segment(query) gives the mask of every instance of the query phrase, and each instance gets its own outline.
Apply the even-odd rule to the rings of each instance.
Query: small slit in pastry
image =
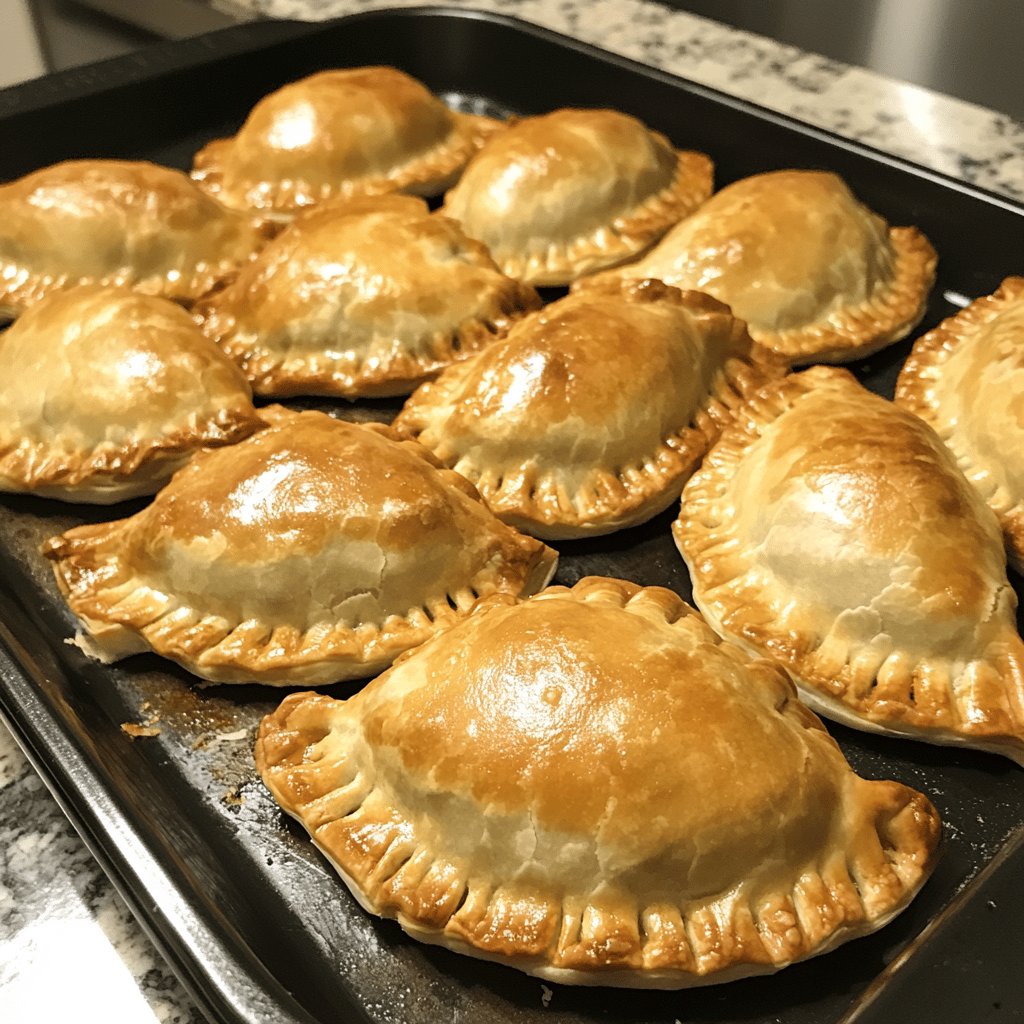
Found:
[[[906,336],[923,316],[935,274],[936,254],[925,236],[914,227],[892,227],[856,199],[839,176],[832,173],[788,170],[756,175],[728,185],[670,231],[655,248],[635,262],[610,270],[607,275],[632,279],[655,278],[681,288],[707,292],[728,305],[747,324],[752,337],[796,365],[811,362],[842,362],[862,358]],[[602,280],[606,274],[577,283],[580,290]]]
[[[466,481],[439,466],[421,446],[399,439],[386,427],[345,423],[318,412],[295,413],[269,407],[261,413],[272,425],[231,449],[203,451],[164,488],[150,506],[126,520],[77,527],[44,546],[62,593],[82,625],[83,645],[112,659],[135,650],[151,650],[175,661],[199,677],[216,682],[263,682],[272,685],[321,684],[371,675],[426,638],[469,612],[446,598],[472,584],[480,594],[531,593],[545,584],[555,569],[555,552],[495,520]],[[219,623],[220,638],[192,630],[202,616]],[[163,606],[161,618],[146,614],[156,595]]]
[[[799,702],[785,672],[720,640],[696,613],[669,591],[589,577],[570,589],[555,586],[524,602],[500,595],[483,602],[473,615],[424,644],[347,701],[294,693],[261,723],[255,750],[257,769],[280,806],[306,826],[365,910],[395,919],[412,937],[566,984],[683,988],[771,972],[881,927],[907,905],[931,871],[939,835],[939,816],[925,797],[898,783],[857,778],[817,718]],[[330,792],[342,760],[356,761],[375,789],[358,818],[323,821],[308,792]],[[310,765],[303,752],[302,729],[319,735],[326,723],[331,760]],[[403,870],[393,872],[396,837],[418,851]]]
[[[253,256],[267,240],[268,232],[237,211],[228,210],[204,194],[182,172],[150,163],[108,160],[72,160],[47,167],[0,186],[0,320],[15,317],[47,295],[81,284],[127,285],[139,291],[190,304]]]
[[[0,337],[0,490],[33,494],[74,502],[106,504],[157,491],[198,449],[233,444],[263,425],[252,403],[250,387],[234,364],[197,330],[185,310],[165,299],[137,293],[123,287],[85,285],[41,299]]]
[[[489,135],[501,129],[501,123],[490,118],[450,110],[419,81],[392,67],[362,67],[323,71],[284,86],[259,101],[236,136],[211,142],[195,155],[193,175],[199,185],[228,206],[282,219],[325,200],[398,192],[427,196],[439,195],[457,179],[467,161]]]
[[[1024,647],[1015,626],[1016,598],[1008,582],[1000,531],[991,511],[960,472],[951,453],[925,422],[865,390],[845,371],[820,367],[763,386],[760,400],[739,413],[685,487],[673,535],[693,578],[695,601],[717,631],[753,651],[775,658],[792,672],[805,699],[821,713],[854,727],[928,741],[996,751],[1024,764]]]
[[[461,180],[445,197],[444,211],[461,222],[469,235],[486,243],[499,266],[512,277],[536,285],[565,285],[587,273],[625,261],[641,253],[712,194],[713,162],[703,153],[675,150],[666,138],[628,115],[612,110],[565,109],[519,121],[489,140],[469,164]]]
[[[429,447],[441,460],[472,481],[498,517],[536,536],[553,539],[609,533],[651,519],[679,495],[680,488],[747,389],[782,370],[781,363],[756,345],[724,306],[702,294],[680,292],[657,281],[613,283],[562,299],[519,321],[506,337],[417,390],[394,422],[395,429]]]

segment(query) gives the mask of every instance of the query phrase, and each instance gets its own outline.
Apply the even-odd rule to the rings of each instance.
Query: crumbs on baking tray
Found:
[[[123,722],[120,727],[123,732],[133,739],[158,736],[162,730],[155,724],[161,720],[158,712],[152,709],[150,701],[145,701],[140,707],[140,713],[144,713],[146,716],[142,723]]]

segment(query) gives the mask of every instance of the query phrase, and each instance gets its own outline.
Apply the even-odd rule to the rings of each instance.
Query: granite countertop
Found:
[[[494,10],[533,22],[761,104],[1011,197],[1024,199],[1024,127],[1009,117],[642,0],[600,0],[584,5],[558,0],[497,0],[491,3],[451,0],[449,6]],[[0,725],[0,1020],[14,1022],[73,1018],[78,1021],[130,1022],[159,1021],[189,1024],[203,1020],[186,993],[146,938],[7,732]],[[353,0],[240,0],[240,5],[254,16],[319,19],[377,8],[426,4]]]

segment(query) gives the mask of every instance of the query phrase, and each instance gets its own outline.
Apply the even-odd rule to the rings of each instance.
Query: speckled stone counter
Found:
[[[1024,199],[1024,127],[1008,117],[650,3],[639,0],[599,0],[585,5],[554,0],[500,0],[489,4],[457,0],[449,6],[489,9],[516,16],[761,104],[1006,195]],[[111,1024],[157,1021],[191,1024],[203,1019],[133,919],[5,729],[0,725],[0,1022],[75,1020]],[[417,3],[376,3],[371,0],[243,0],[252,16],[319,19],[382,7],[421,6]]]

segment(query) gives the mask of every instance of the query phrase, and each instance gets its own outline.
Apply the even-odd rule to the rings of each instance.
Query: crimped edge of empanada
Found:
[[[437,380],[423,385],[411,396],[392,425],[397,431],[424,444],[445,464],[471,481],[498,519],[543,540],[571,539],[608,534],[649,520],[677,499],[684,483],[748,394],[762,385],[767,378],[786,372],[769,351],[750,341],[742,321],[735,320],[728,348],[749,345],[749,358],[729,356],[715,374],[710,391],[686,423],[680,423],[662,437],[659,446],[628,465],[615,468],[594,467],[571,493],[558,469],[541,474],[532,466],[483,465],[446,443],[443,433],[432,435],[432,413],[449,403],[474,365],[463,362],[447,369]],[[701,292],[681,292],[679,300],[699,314],[731,316],[727,307]],[[642,298],[648,292],[652,301],[662,298],[667,290],[659,281],[628,283],[608,282],[601,290],[624,290]]]
[[[690,214],[712,195],[714,166],[710,157],[698,151],[676,151],[676,169],[671,183],[662,190],[591,234],[577,238],[568,243],[552,242],[546,250],[515,254],[492,252],[492,256],[506,274],[535,286],[565,286],[583,276],[637,257],[654,245],[672,226]]]
[[[509,528],[502,547],[505,558],[501,563],[487,565],[461,587],[421,603],[411,603],[407,613],[353,626],[315,622],[302,629],[290,624],[264,623],[252,619],[235,621],[192,607],[132,570],[119,556],[116,539],[123,521],[78,526],[44,543],[42,553],[53,562],[53,572],[62,595],[85,629],[77,634],[76,642],[89,656],[108,663],[138,652],[152,651],[175,662],[203,680],[228,683],[257,682],[271,686],[320,685],[372,675],[388,666],[396,657],[467,615],[479,600],[516,579],[515,594],[535,593],[549,582],[557,566],[557,552]],[[467,480],[441,466],[426,449],[379,424],[362,424],[363,428],[387,437],[437,469],[446,484],[483,503]],[[278,407],[261,410],[261,418],[271,424],[299,414]]]
[[[120,445],[106,442],[89,451],[70,451],[53,444],[41,442],[31,443],[19,438],[0,439],[0,491],[30,494],[67,501],[94,504],[110,504],[130,498],[154,493],[201,448],[234,444],[265,425],[258,411],[251,407],[224,408],[208,418],[144,440],[133,440]]]
[[[187,307],[237,271],[238,261],[225,260],[217,263],[199,263],[192,274],[186,277],[165,274],[136,279],[130,266],[123,268],[116,273],[102,277],[79,277],[68,274],[54,275],[36,274],[24,266],[0,261],[0,321],[17,318],[28,308],[53,293],[82,285],[121,286],[146,295],[163,297]],[[268,237],[270,228],[258,228],[256,237]]]
[[[448,858],[416,835],[416,822],[394,806],[379,787],[373,771],[350,750],[331,760],[315,757],[315,746],[328,734],[339,703],[318,693],[295,693],[261,722],[255,749],[256,767],[279,806],[303,825],[365,911],[394,920],[411,936],[467,955],[508,965],[543,979],[566,984],[675,989],[718,983],[756,974],[768,974],[885,926],[909,903],[931,872],[941,826],[936,811],[924,796],[896,782],[869,782],[850,772],[842,796],[850,804],[849,841],[818,851],[809,863],[794,865],[791,884],[777,894],[732,891],[681,904],[625,902],[598,890],[583,898],[514,879],[471,877],[466,862]],[[697,614],[670,591],[591,576],[572,588],[552,587],[537,597],[570,595],[578,600],[633,607],[644,616],[660,615],[669,623]],[[814,716],[804,710],[810,728],[824,729]]]
[[[937,254],[926,236],[914,227],[895,227],[887,230],[893,258],[891,277],[860,304],[835,310],[824,319],[801,327],[780,331],[767,331],[751,326],[751,334],[759,343],[785,356],[793,367],[818,362],[846,362],[864,358],[906,337],[924,316],[930,291],[934,282]]]
[[[453,121],[448,136],[432,148],[414,157],[388,174],[314,185],[298,178],[267,182],[251,181],[237,191],[224,187],[225,164],[230,160],[233,137],[212,140],[195,154],[191,177],[205,192],[232,209],[248,211],[271,218],[289,219],[303,210],[329,199],[342,199],[402,192],[429,198],[441,194],[457,181],[466,164],[488,137],[504,128],[503,122],[488,116],[449,111]]]
[[[770,382],[753,394],[684,488],[679,516],[671,526],[675,543],[689,570],[695,603],[715,631],[750,653],[774,658],[792,674],[803,699],[823,715],[859,729],[944,745],[961,745],[1002,754],[1024,766],[1024,642],[1011,630],[987,646],[984,657],[968,663],[960,672],[948,657],[925,658],[915,663],[894,651],[877,664],[875,655],[858,660],[854,651],[824,647],[824,636],[776,631],[770,605],[761,599],[757,585],[741,585],[749,567],[733,532],[729,488],[747,451],[776,419],[816,390],[817,383],[840,376],[854,380],[846,370],[818,366],[801,374]],[[994,707],[985,722],[954,709],[958,700],[970,700],[981,690],[983,703],[994,694],[1005,706]]]
[[[1012,276],[1006,278],[994,293],[979,298],[917,340],[897,380],[895,401],[930,424],[954,454],[961,469],[999,518],[1006,542],[1010,564],[1020,573],[1024,574],[1024,495],[1014,495],[994,481],[991,472],[992,458],[987,460],[963,444],[956,426],[938,415],[939,403],[935,393],[945,362],[960,346],[970,344],[975,335],[1008,308],[1024,303],[1024,277]]]
[[[261,346],[252,332],[236,333],[236,319],[229,311],[218,308],[219,291],[211,294],[192,310],[204,333],[242,370],[257,395],[277,398],[314,395],[352,399],[406,395],[450,365],[472,355],[506,333],[517,319],[542,305],[535,289],[509,278],[499,279],[495,268],[496,287],[481,299],[481,314],[416,343],[426,349],[424,353],[392,352],[385,358],[364,355],[361,360],[344,361],[324,356],[278,355]],[[342,339],[324,339],[332,347],[345,343]],[[467,238],[467,243],[484,249],[481,244]]]

